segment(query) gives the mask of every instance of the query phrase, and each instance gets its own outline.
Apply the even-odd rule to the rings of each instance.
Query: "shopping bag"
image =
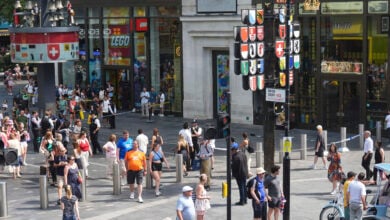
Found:
[[[83,120],[84,120],[84,111],[80,110],[79,113],[80,119]]]

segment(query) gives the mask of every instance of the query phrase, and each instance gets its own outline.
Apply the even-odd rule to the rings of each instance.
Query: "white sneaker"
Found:
[[[134,199],[135,197],[134,196],[134,192],[131,192],[130,195],[130,199]]]
[[[154,116],[154,113],[152,113],[152,116]]]
[[[159,114],[160,117],[164,117],[164,115],[163,114]]]
[[[334,195],[336,194],[336,190],[334,190],[329,194]]]
[[[156,196],[157,197],[161,195],[161,192],[157,191],[155,194]]]
[[[322,169],[325,169],[326,171],[327,167],[325,166],[324,165]]]
[[[143,203],[143,201],[142,197],[138,197],[138,201],[139,203]]]
[[[316,169],[316,165],[314,164],[310,166],[310,169]]]
[[[132,110],[133,113],[137,111],[136,110],[134,107]]]

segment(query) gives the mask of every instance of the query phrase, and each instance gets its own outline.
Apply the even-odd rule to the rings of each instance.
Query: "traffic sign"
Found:
[[[285,103],[286,97],[286,91],[283,89],[266,88],[266,101],[274,102],[278,102]]]

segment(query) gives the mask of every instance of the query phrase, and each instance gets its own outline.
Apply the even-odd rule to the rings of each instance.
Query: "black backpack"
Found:
[[[250,193],[251,189],[255,183],[257,185],[258,183],[256,177],[252,177],[254,178],[251,178],[247,181],[246,186],[247,197],[248,199],[252,199],[252,194]],[[258,190],[255,189],[256,196],[259,198],[261,197],[258,194]]]

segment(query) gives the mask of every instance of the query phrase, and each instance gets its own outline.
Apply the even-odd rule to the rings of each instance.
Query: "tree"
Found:
[[[15,2],[15,0],[1,0],[0,3],[0,22],[7,22],[12,23],[13,19],[13,14]],[[23,5],[24,1],[21,1],[21,4]]]

